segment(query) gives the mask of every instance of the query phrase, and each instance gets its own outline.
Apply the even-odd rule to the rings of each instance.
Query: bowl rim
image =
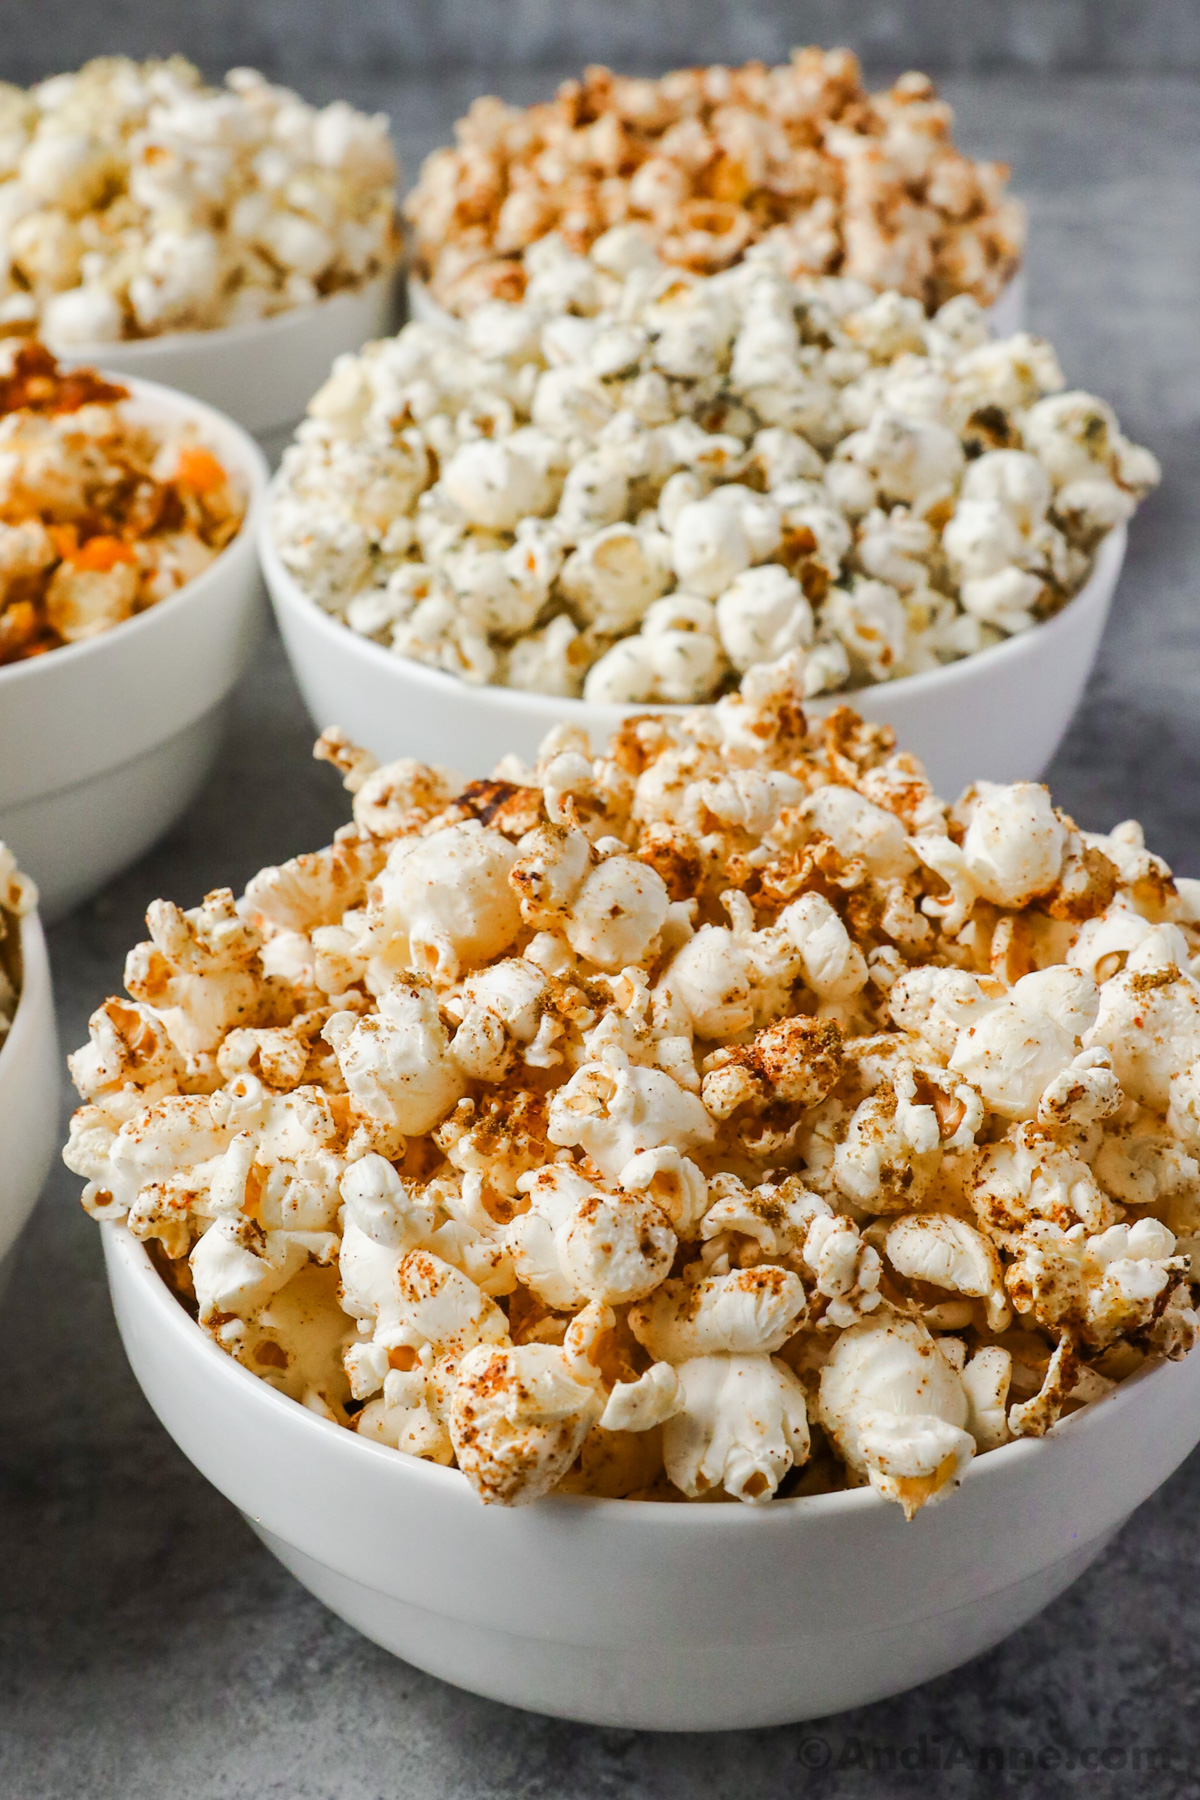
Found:
[[[220,1349],[172,1293],[153,1264],[144,1243],[132,1237],[123,1221],[103,1220],[100,1227],[111,1255],[119,1260],[131,1276],[131,1288],[145,1296],[160,1327],[173,1334],[187,1356],[199,1352],[218,1380],[231,1380],[249,1405],[287,1407],[292,1424],[301,1431],[337,1434],[344,1456],[372,1458],[386,1479],[423,1481],[447,1497],[469,1493],[468,1481],[462,1471],[430,1462],[368,1439],[334,1421],[326,1419],[270,1385]],[[624,1498],[569,1494],[545,1496],[538,1505],[565,1505],[590,1512],[618,1509],[634,1523],[651,1511],[655,1518],[721,1519],[729,1530],[735,1520],[744,1526],[747,1516],[798,1520],[828,1514],[854,1514],[892,1506],[870,1486],[822,1494],[784,1497],[761,1507],[731,1504],[698,1505],[644,1502],[632,1505]],[[973,1457],[958,1485],[991,1479],[1054,1455],[1053,1444],[1067,1432],[1074,1439],[1137,1402],[1137,1392],[1149,1381],[1161,1382],[1175,1366],[1164,1359],[1149,1360],[1110,1392],[1058,1421],[1042,1438],[1023,1437]],[[953,1505],[953,1490],[946,1495],[946,1503]],[[1200,1360],[1200,1345],[1192,1353]]]
[[[349,654],[378,669],[399,669],[401,677],[428,689],[432,697],[468,696],[471,703],[500,712],[518,712],[546,719],[546,730],[557,724],[648,714],[684,714],[714,701],[688,704],[657,702],[596,702],[577,697],[557,697],[491,683],[468,683],[460,677],[397,654],[359,633],[319,604],[288,569],[275,542],[272,516],[284,472],[281,467],[272,476],[264,496],[256,531],[259,559],[273,603],[298,613],[333,647],[349,639]],[[1080,609],[1116,587],[1127,549],[1127,525],[1122,523],[1110,529],[1097,544],[1087,580],[1057,613],[1049,619],[983,650],[920,673],[810,697],[803,705],[816,718],[840,704],[855,708],[865,695],[896,694],[900,703],[922,700],[976,679],[976,674],[1041,654],[1039,646],[1048,651],[1069,630]]]
[[[43,655],[0,666],[0,692],[21,682],[36,681],[47,668],[58,669],[111,649],[113,642],[129,642],[133,634],[154,628],[154,624],[195,602],[236,551],[244,554],[247,541],[257,544],[258,516],[263,509],[271,474],[263,452],[248,431],[223,412],[181,390],[159,382],[100,369],[102,376],[128,388],[131,401],[143,399],[175,411],[179,417],[216,429],[218,435],[230,434],[238,447],[235,471],[248,482],[247,507],[239,531],[204,570],[156,604],[91,638],[58,647]]]
[[[41,341],[60,359],[75,365],[82,363],[101,364],[112,355],[143,357],[148,362],[201,348],[217,352],[255,342],[257,338],[266,337],[286,323],[312,320],[335,303],[370,299],[378,289],[397,279],[406,264],[402,250],[365,281],[286,308],[265,317],[229,325],[172,331],[139,338],[126,338],[96,342],[66,343],[43,337]]]

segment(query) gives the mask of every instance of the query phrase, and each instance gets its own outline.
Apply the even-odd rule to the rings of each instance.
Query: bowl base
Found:
[[[124,764],[64,789],[0,811],[0,839],[8,843],[21,865],[37,881],[42,921],[49,925],[144,854],[185,809],[207,776],[218,750],[223,730],[225,709],[223,700],[179,732]]]
[[[577,1645],[515,1634],[438,1614],[369,1588],[306,1555],[246,1516],[251,1529],[304,1586],[341,1618],[391,1653],[453,1685],[512,1706],[590,1724],[665,1731],[707,1731],[766,1727],[823,1717],[904,1691],[967,1662],[1025,1624],[1078,1578],[1111,1541],[1118,1525],[1052,1565],[958,1608],[882,1630],[821,1630],[774,1643],[685,1645],[681,1644]]]

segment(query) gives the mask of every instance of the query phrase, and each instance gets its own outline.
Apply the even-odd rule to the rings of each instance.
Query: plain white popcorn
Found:
[[[522,302],[481,305],[462,326],[419,323],[336,363],[285,458],[272,522],[280,555],[305,592],[335,617],[394,652],[465,679],[602,703],[699,703],[734,689],[750,669],[796,652],[808,696],[916,674],[981,650],[1054,614],[1087,580],[1097,544],[1159,479],[1154,456],[1126,441],[1103,401],[1069,392],[1051,346],[1026,334],[994,342],[977,303],[959,295],[929,319],[919,301],[842,278],[788,278],[769,243],[711,278],[661,265],[635,223],[609,230],[584,257],[548,237],[525,252],[535,276]]]
[[[4,1044],[13,1023],[20,994],[20,958],[17,931],[20,919],[36,906],[38,897],[34,882],[18,870],[14,855],[4,842],[0,840],[0,1050]]]
[[[123,57],[103,57],[27,90],[0,84],[0,239],[5,277],[0,285],[0,323],[6,333],[34,331],[57,349],[247,323],[363,283],[395,262],[399,246],[396,210],[397,168],[384,115],[366,116],[340,101],[318,109],[250,69],[231,70],[222,89],[206,87],[197,68],[177,56],[139,64]]]
[[[548,1493],[755,1504],[867,1484],[909,1514],[953,1491],[973,1457],[1051,1427],[1150,1362],[1186,1355],[1200,1331],[1194,1288],[1200,1244],[1200,883],[1175,879],[1130,822],[1103,836],[1081,832],[1040,785],[976,785],[948,807],[890,733],[841,707],[812,729],[803,715],[804,657],[795,650],[710,708],[630,720],[598,755],[577,729],[556,728],[532,768],[509,757],[493,779],[473,782],[406,760],[381,767],[336,731],[317,750],[343,772],[355,815],[330,846],[259,873],[240,901],[219,890],[188,911],[159,900],[126,964],[127,995],[102,1005],[70,1067],[83,1098],[65,1152],[90,1212],[145,1241],[163,1278],[217,1344],[284,1395],[392,1450],[460,1469],[486,1503],[529,1503]]]

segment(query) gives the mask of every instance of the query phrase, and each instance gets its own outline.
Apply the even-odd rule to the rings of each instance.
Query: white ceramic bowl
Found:
[[[20,921],[21,985],[16,1013],[9,1033],[0,1046],[0,1285],[5,1278],[9,1255],[43,1187],[56,1148],[58,1129],[59,1063],[51,982],[46,947],[37,910]]]
[[[50,345],[66,364],[94,364],[121,375],[160,383],[190,394],[227,415],[260,440],[270,456],[277,456],[338,353],[358,350],[366,341],[390,334],[397,325],[403,281],[398,267],[364,285],[259,321],[207,331],[169,333],[145,339],[90,345]]]
[[[976,1460],[959,1491],[906,1526],[899,1509],[866,1490],[752,1506],[691,1506],[563,1497],[516,1509],[482,1506],[462,1475],[363,1440],[283,1397],[224,1355],[186,1314],[123,1226],[104,1225],[104,1248],[118,1324],[133,1370],[153,1408],[182,1450],[242,1513],[265,1544],[321,1600],[378,1644],[450,1682],[511,1704],[591,1722],[657,1729],[708,1730],[766,1725],[830,1714],[907,1688],[967,1661],[1028,1620],[1089,1566],[1127,1516],[1165,1480],[1200,1438],[1200,1355],[1146,1372],[1039,1440],[1022,1440]]]
[[[987,315],[994,333],[999,337],[1010,336],[1023,328],[1025,321],[1027,287],[1025,266],[1021,265],[987,311]],[[409,317],[413,320],[427,323],[454,324],[458,320],[434,298],[425,282],[418,276],[410,274],[407,281],[407,300]]]
[[[469,777],[487,775],[507,751],[532,761],[543,735],[564,720],[584,726],[597,749],[624,717],[679,708],[607,705],[536,695],[505,687],[477,686],[390,652],[331,617],[306,595],[284,566],[271,538],[268,501],[260,525],[260,555],[277,619],[303,697],[319,730],[337,724],[382,760],[408,756],[456,768]],[[815,718],[844,702],[868,718],[893,725],[901,745],[923,759],[936,791],[953,798],[974,779],[1006,781],[1039,778],[1060,743],[1083,691],[1101,636],[1126,548],[1124,526],[1101,543],[1089,582],[1055,618],[993,648],[928,673],[821,698],[805,709]]]
[[[200,576],[160,603],[98,637],[0,668],[0,835],[38,885],[44,918],[58,917],[142,854],[183,811],[209,769],[222,733],[224,703],[260,640],[264,619],[254,530],[268,475],[261,450],[241,428],[205,404],[152,383],[124,378],[144,414],[165,420],[191,419],[227,467],[242,479],[248,496],[247,517],[237,537]]]

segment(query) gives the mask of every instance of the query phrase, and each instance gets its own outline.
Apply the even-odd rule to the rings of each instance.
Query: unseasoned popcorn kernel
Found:
[[[249,68],[229,71],[222,89],[205,86],[198,69],[180,56],[140,63],[113,55],[25,90],[7,86],[0,95],[4,145],[0,178],[0,242],[4,250],[0,316],[5,332],[39,332],[60,349],[245,324],[362,284],[394,262],[398,248],[395,188],[398,176],[384,115],[366,116],[340,101],[318,109]]]
[[[909,1516],[952,1493],[974,1456],[1046,1431],[1147,1363],[1186,1355],[1200,1333],[1193,1276],[1200,1217],[1200,887],[1174,877],[1129,821],[1105,837],[1082,832],[1038,783],[977,784],[948,807],[888,731],[841,709],[811,728],[802,716],[803,664],[793,655],[756,670],[748,691],[713,708],[628,722],[598,757],[579,731],[558,727],[534,764],[464,786],[450,771],[375,762],[335,731],[317,745],[353,793],[356,822],[329,848],[259,873],[240,900],[218,889],[192,910],[157,901],[125,971],[129,996],[102,1005],[70,1067],[83,1098],[65,1154],[90,1212],[140,1237],[205,1332],[277,1391],[391,1449],[460,1470],[487,1504],[520,1505],[550,1494],[769,1504],[777,1496],[868,1484]],[[0,854],[10,899],[25,892]]]
[[[986,649],[1053,616],[1088,580],[1099,544],[1159,479],[1155,459],[1126,440],[1109,408],[1086,394],[1068,394],[1052,348],[1025,333],[995,342],[975,301],[960,295],[928,317],[916,299],[791,266],[774,233],[720,273],[668,267],[637,220],[609,230],[586,250],[559,232],[528,249],[529,287],[477,307],[466,322],[418,323],[337,363],[286,454],[271,519],[282,562],[317,605],[386,650],[470,682],[625,706],[693,704],[744,691],[758,669],[793,654],[808,696],[915,675]],[[995,904],[1024,905],[1021,866],[1032,857],[1029,898],[1060,844],[1052,820],[1044,844],[1031,818],[1007,868],[990,865],[991,803],[983,795],[966,854]]]

